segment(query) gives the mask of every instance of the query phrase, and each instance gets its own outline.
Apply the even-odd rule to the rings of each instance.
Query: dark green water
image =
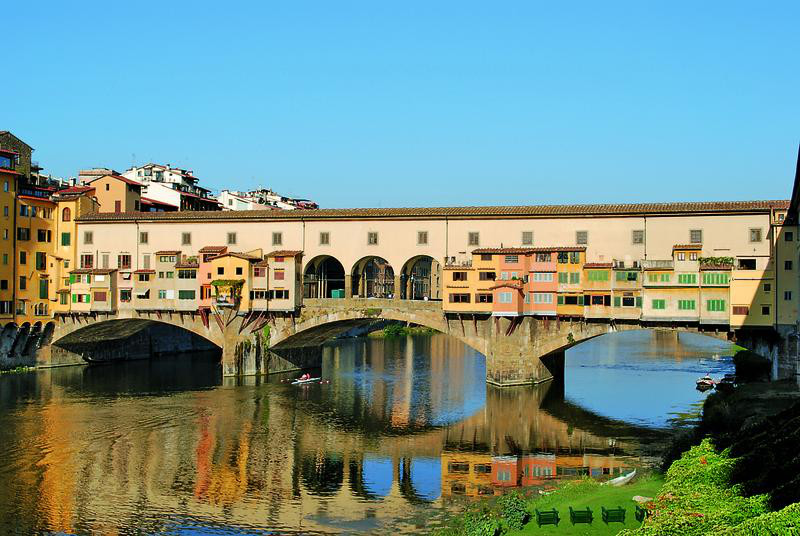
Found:
[[[94,367],[74,367],[0,376],[0,533],[118,534],[417,533],[434,512],[463,497],[494,493],[519,485],[550,485],[554,479],[586,474],[606,479],[625,472],[665,438],[664,428],[684,422],[704,396],[693,389],[695,378],[709,371],[718,376],[732,368],[729,360],[715,357],[726,352],[726,346],[708,338],[636,332],[603,336],[569,351],[564,383],[509,389],[487,387],[484,357],[444,335],[338,341],[327,348],[321,373],[331,384],[293,387],[276,378],[223,381],[214,359],[205,355]]]

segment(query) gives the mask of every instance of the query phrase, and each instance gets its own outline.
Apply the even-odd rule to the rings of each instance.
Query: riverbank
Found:
[[[387,338],[411,335],[432,335],[440,332],[431,328],[423,326],[407,326],[397,323],[393,323],[384,327],[383,329],[370,332],[366,337],[373,338]]]

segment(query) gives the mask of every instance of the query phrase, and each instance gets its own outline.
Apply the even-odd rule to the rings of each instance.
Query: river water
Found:
[[[223,380],[215,356],[197,355],[92,367],[74,367],[0,376],[0,533],[134,534],[350,534],[417,533],[450,504],[517,486],[550,486],[558,479],[587,474],[603,479],[626,473],[663,442],[669,428],[690,424],[705,396],[694,389],[694,379],[708,372],[718,376],[733,369],[727,344],[697,335],[641,331],[608,335],[583,343],[567,352],[564,381],[529,387],[500,389],[485,385],[485,360],[479,353],[444,335],[342,340],[327,345],[320,375],[331,383],[295,387],[276,377]]]

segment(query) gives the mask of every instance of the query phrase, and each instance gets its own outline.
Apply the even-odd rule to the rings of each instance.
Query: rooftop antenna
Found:
[[[136,157],[135,153],[132,153],[131,158],[131,168],[135,168],[136,166]]]

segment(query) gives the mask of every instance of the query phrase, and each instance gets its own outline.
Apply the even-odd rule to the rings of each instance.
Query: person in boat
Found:
[[[301,376],[299,379],[301,381],[307,380],[311,377],[309,373],[306,373],[302,375]]]

